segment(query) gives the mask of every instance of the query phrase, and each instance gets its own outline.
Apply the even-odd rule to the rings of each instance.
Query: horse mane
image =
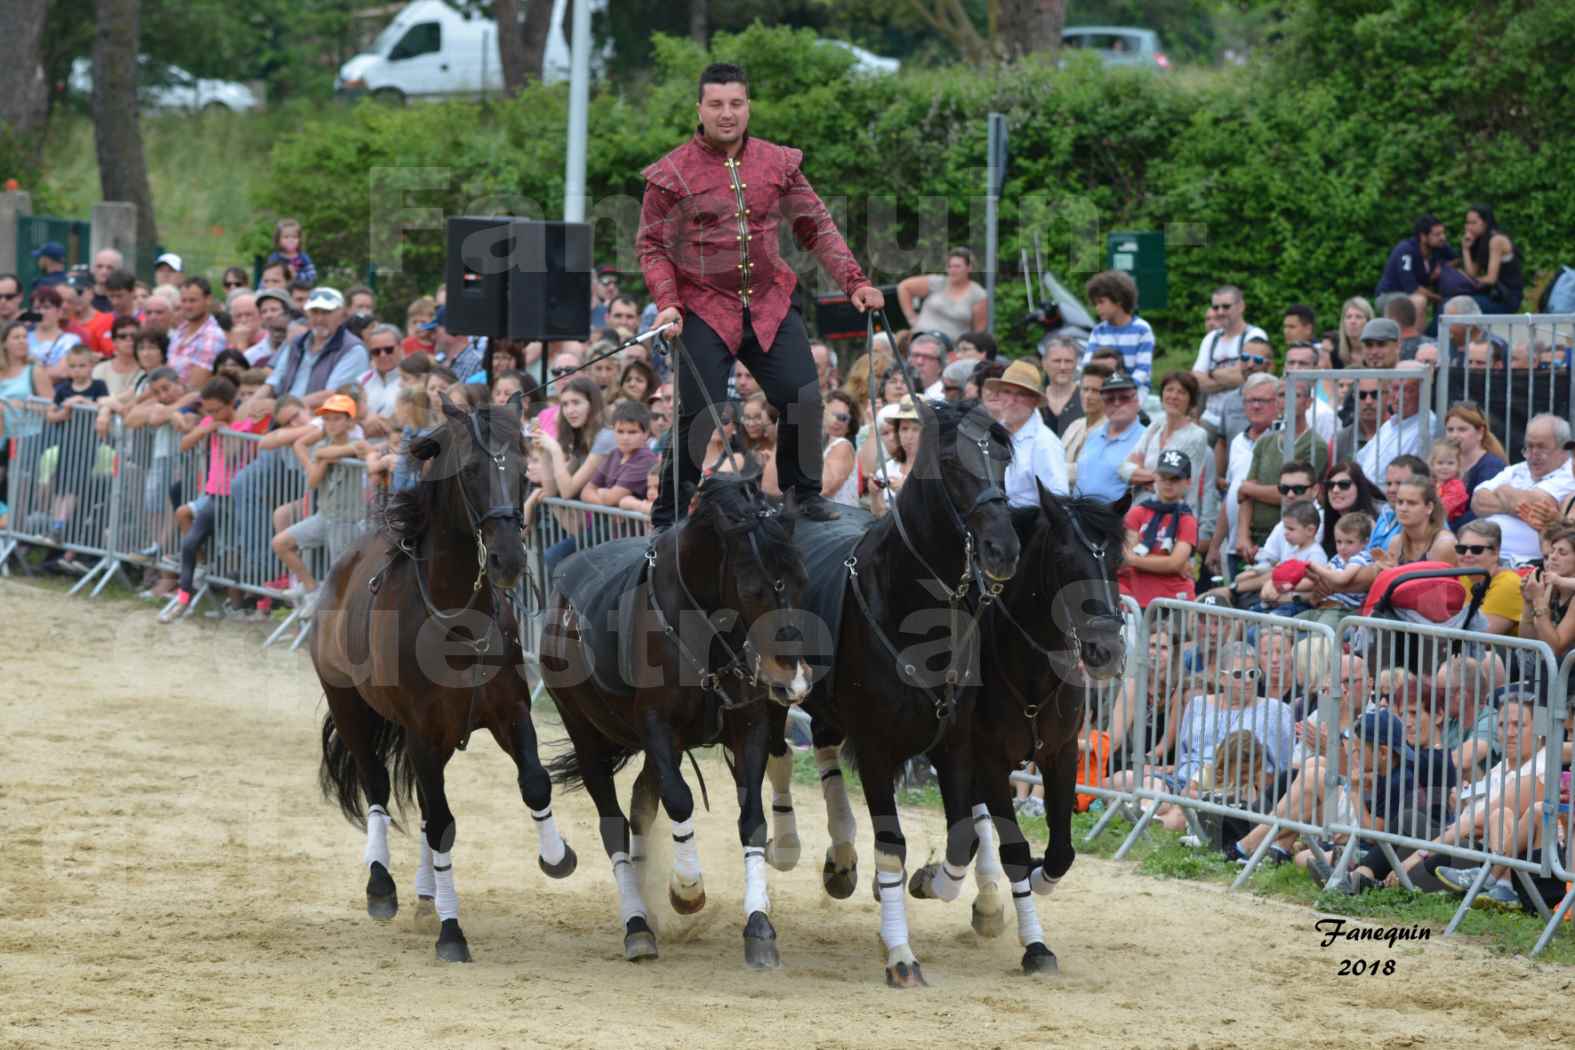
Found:
[[[1125,526],[1123,517],[1108,502],[1087,496],[1059,497],[1062,508],[1067,513],[1076,517],[1090,538],[1097,542],[1102,541],[1116,550],[1112,568],[1119,569],[1124,548]]]
[[[412,545],[427,535],[443,502],[443,490],[448,483],[458,481],[459,469],[424,470],[413,487],[390,496],[383,511],[382,532],[393,546]],[[442,450],[430,462],[441,462],[456,454],[457,449],[470,450],[471,444],[468,420],[463,419],[445,419],[443,424],[424,433],[418,440],[430,438],[438,442]],[[473,411],[482,418],[481,427],[485,432],[493,406],[484,404]]]
[[[759,543],[760,553],[768,573],[778,577],[793,575],[799,556],[787,528],[790,512],[785,509],[764,513],[766,506],[761,493],[758,474],[717,473],[709,477],[699,488],[695,510],[689,520],[702,521],[722,536],[754,532]]]

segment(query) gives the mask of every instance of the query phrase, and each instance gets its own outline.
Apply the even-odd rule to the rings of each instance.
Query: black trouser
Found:
[[[776,460],[778,483],[783,493],[794,492],[799,499],[819,494],[822,474],[821,443],[822,409],[817,374],[801,312],[789,309],[768,352],[760,346],[753,332],[748,308],[743,311],[744,334],[736,359],[719,336],[695,313],[685,312],[682,340],[689,361],[673,360],[672,367],[681,407],[669,453],[678,455],[680,491],[686,492],[700,480],[703,455],[715,427],[706,403],[720,404],[726,398],[728,380],[736,360],[742,361],[779,414]],[[652,512],[652,522],[661,528],[675,520],[672,466],[664,460],[660,494]]]

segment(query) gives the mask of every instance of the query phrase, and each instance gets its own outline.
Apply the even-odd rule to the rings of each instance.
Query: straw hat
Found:
[[[912,396],[905,396],[901,401],[883,406],[878,413],[878,421],[883,422],[889,422],[894,425],[900,421],[905,420],[919,421],[919,417]]]
[[[1009,385],[1026,391],[1039,398],[1044,392],[1044,381],[1041,373],[1035,365],[1026,360],[1019,359],[1011,363],[1000,377],[987,379],[984,384],[985,391]]]

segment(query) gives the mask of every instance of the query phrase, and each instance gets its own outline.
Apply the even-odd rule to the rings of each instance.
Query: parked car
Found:
[[[853,71],[858,74],[873,76],[896,74],[900,68],[900,60],[877,55],[847,41],[822,37],[820,43],[832,45],[847,51],[855,57]]]
[[[408,99],[435,99],[499,94],[504,85],[496,21],[479,17],[468,17],[441,0],[417,0],[405,6],[367,49],[342,65],[336,81],[336,93],[351,97],[366,95],[392,102],[402,102]],[[541,77],[548,83],[569,79],[571,50],[562,27],[567,0],[554,0]],[[605,9],[607,0],[591,0],[592,13]],[[605,56],[592,54],[593,74]]]
[[[1063,29],[1062,44],[1064,49],[1089,50],[1098,53],[1104,65],[1143,68],[1165,71],[1171,69],[1171,63],[1162,50],[1157,34],[1152,30],[1130,27],[1096,26],[1076,26]]]
[[[158,111],[185,111],[208,110],[250,111],[259,108],[260,102],[255,92],[244,83],[196,77],[177,66],[152,64],[145,56],[139,59],[140,71],[139,95],[143,109]],[[84,98],[90,98],[93,88],[92,63],[90,58],[82,57],[73,61],[67,85],[71,92]]]

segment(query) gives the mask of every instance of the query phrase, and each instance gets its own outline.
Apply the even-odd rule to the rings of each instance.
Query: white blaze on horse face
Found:
[[[788,693],[790,698],[795,705],[802,703],[809,695],[813,679],[813,672],[807,663],[802,660],[796,660],[794,666],[794,674],[787,688]]]

